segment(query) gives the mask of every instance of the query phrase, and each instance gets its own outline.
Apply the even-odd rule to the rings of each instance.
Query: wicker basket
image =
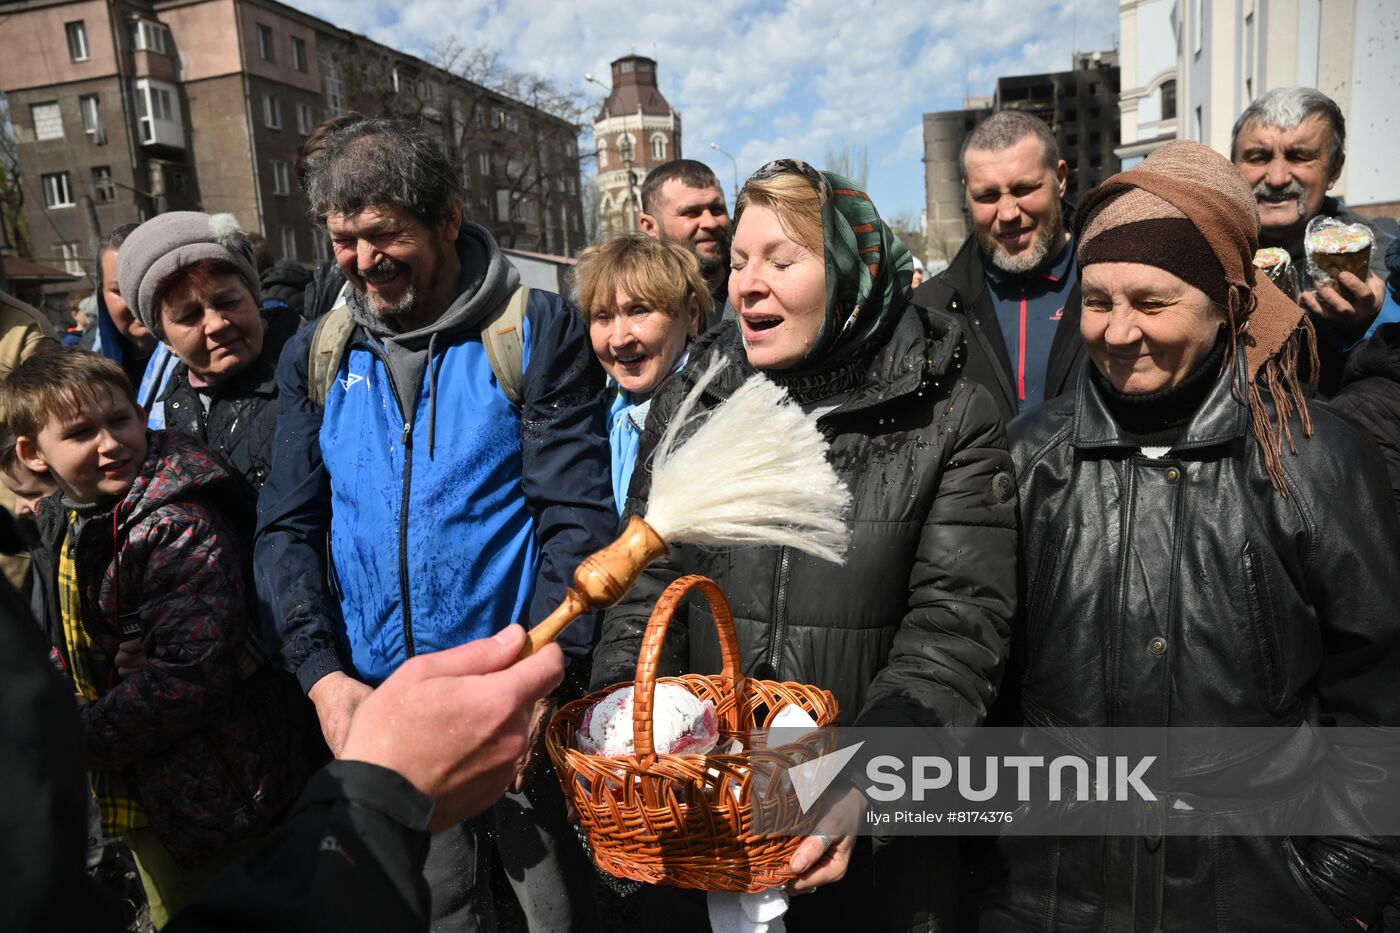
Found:
[[[663,593],[650,617],[639,657],[634,691],[634,756],[610,758],[578,751],[574,737],[585,711],[625,683],[589,695],[562,708],[550,722],[545,740],[566,796],[573,804],[598,866],[616,877],[701,890],[754,892],[792,879],[789,861],[818,814],[803,814],[784,771],[834,750],[832,730],[818,730],[795,742],[775,748],[750,749],[750,731],[767,727],[778,710],[791,703],[807,711],[822,727],[836,724],[839,706],[830,692],[809,686],[752,679],[741,674],[738,642],[728,604],[718,586],[708,578],[692,574],[674,581]],[[747,750],[739,754],[655,755],[651,728],[657,666],[668,625],[679,602],[695,587],[707,597],[721,643],[722,674],[662,678],[716,704],[721,749],[737,737]],[[785,827],[783,836],[755,833],[754,826]]]

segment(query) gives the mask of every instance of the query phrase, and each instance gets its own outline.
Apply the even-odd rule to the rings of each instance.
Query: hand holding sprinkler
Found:
[[[648,564],[666,555],[668,542],[720,546],[786,546],[841,564],[850,538],[844,518],[851,496],[826,459],[827,445],[813,417],[803,412],[780,387],[761,374],[752,375],[683,442],[677,442],[682,430],[699,417],[694,411],[702,394],[729,362],[721,357],[707,367],[675,412],[655,451],[646,517],[633,516],[619,538],[582,561],[561,605],[530,632],[522,658],[554,640],[573,620],[591,610],[616,605]]]

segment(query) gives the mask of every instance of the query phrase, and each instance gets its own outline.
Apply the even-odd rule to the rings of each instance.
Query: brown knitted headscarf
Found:
[[[1258,213],[1253,193],[1229,160],[1199,143],[1179,139],[1160,147],[1135,167],[1112,177],[1083,196],[1076,211],[1080,221],[1078,260],[1081,267],[1097,262],[1138,262],[1162,268],[1200,289],[1224,309],[1230,334],[1245,341],[1246,395],[1253,429],[1272,483],[1283,496],[1289,494],[1282,468],[1282,446],[1285,438],[1292,453],[1297,451],[1288,420],[1296,410],[1306,438],[1314,433],[1305,398],[1314,389],[1318,367],[1315,336],[1305,312],[1263,275],[1256,276],[1252,260],[1258,247]],[[1306,393],[1298,378],[1299,355],[1305,342],[1310,352],[1312,381]],[[1233,365],[1236,340],[1227,341],[1225,369]],[[1262,394],[1266,390],[1272,402],[1272,416]]]

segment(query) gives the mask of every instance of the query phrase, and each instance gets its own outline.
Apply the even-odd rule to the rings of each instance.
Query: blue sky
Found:
[[[607,77],[610,60],[633,52],[658,59],[662,92],[683,117],[683,155],[710,163],[729,191],[734,171],[729,159],[708,148],[712,140],[735,156],[740,179],[772,157],[797,157],[823,166],[828,148],[868,151],[870,194],[884,216],[921,211],[923,204],[921,113],[960,107],[964,94],[989,95],[998,76],[1062,70],[1070,66],[1072,52],[1116,47],[1118,0],[845,0],[710,1],[704,4],[635,4],[606,0],[412,0],[397,9],[379,0],[291,0],[292,5],[392,46],[420,54],[435,42],[452,35],[467,48],[483,44],[499,52],[507,66],[539,73],[602,98],[603,90],[583,82],[585,72]]]

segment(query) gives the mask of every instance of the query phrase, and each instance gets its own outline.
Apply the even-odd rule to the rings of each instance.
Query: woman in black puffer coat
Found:
[[[1000,678],[1015,601],[1016,541],[1014,478],[996,406],[987,390],[962,378],[963,339],[956,320],[907,303],[910,259],[862,193],[848,180],[784,160],[754,174],[737,201],[730,294],[738,319],[712,330],[696,343],[688,367],[659,393],[649,414],[627,510],[644,514],[650,482],[649,459],[672,413],[711,359],[724,356],[730,363],[703,396],[700,409],[712,409],[758,369],[782,385],[818,422],[831,444],[830,461],[853,495],[852,544],[843,567],[786,549],[674,547],[668,560],[649,568],[620,605],[608,612],[593,664],[598,686],[633,678],[646,619],[664,587],[682,574],[699,573],[716,579],[733,609],[744,671],[753,676],[815,684],[836,694],[846,726],[975,725],[982,721]],[[919,930],[947,926],[956,909],[957,853],[950,840],[906,837],[880,842],[846,837],[833,843],[834,858],[850,857],[842,879],[820,877],[820,891],[794,900],[785,921],[789,930]],[[660,673],[715,672],[721,667],[713,620],[702,601],[693,600],[677,613],[668,634]],[[687,929],[685,895],[658,888],[643,896],[669,902],[657,909],[671,930]]]

